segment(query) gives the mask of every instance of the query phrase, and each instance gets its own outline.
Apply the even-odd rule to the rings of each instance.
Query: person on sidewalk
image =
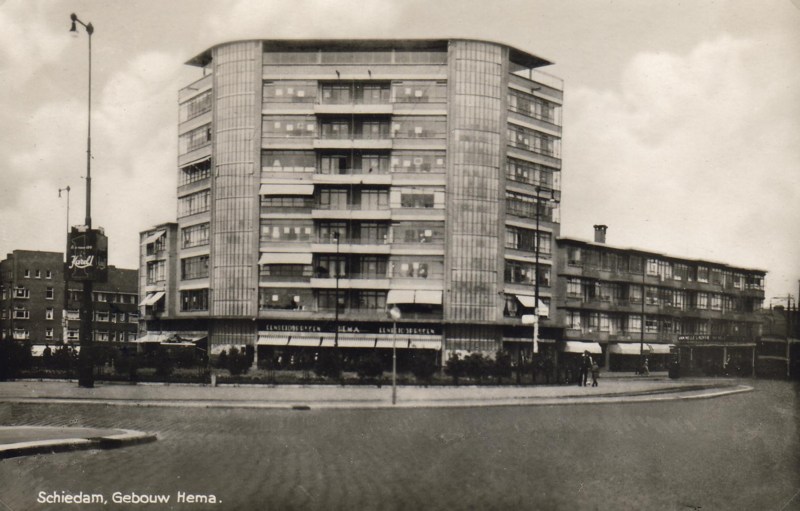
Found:
[[[645,357],[644,358],[642,369],[642,374],[645,376],[649,376],[649,366],[648,359],[649,358]]]
[[[587,386],[588,375],[591,369],[592,365],[592,360],[587,349],[583,354],[581,358],[580,367],[580,372],[578,384],[580,386]]]
[[[599,371],[600,373],[599,365],[595,362],[593,361],[591,369],[592,375],[592,387],[597,387],[598,385]]]

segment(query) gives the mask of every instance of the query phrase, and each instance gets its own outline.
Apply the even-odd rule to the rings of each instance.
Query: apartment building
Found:
[[[400,309],[397,344],[405,354],[421,350],[441,356],[463,351],[532,350],[532,329],[520,319],[553,298],[553,253],[559,228],[562,81],[539,71],[552,63],[533,54],[496,42],[455,39],[416,40],[252,40],[218,44],[187,62],[203,75],[179,92],[178,218],[140,233],[140,307],[145,331],[195,338],[208,336],[213,354],[232,346],[256,346],[263,357],[338,348],[347,353],[392,347],[393,322],[386,312],[391,305]],[[542,341],[554,343],[560,331],[549,317],[541,317]]]
[[[737,267],[717,262],[689,259],[643,250],[605,245],[607,226],[596,225],[594,242],[568,238],[558,238],[556,320],[565,327],[561,352],[567,354],[591,351],[612,370],[636,370],[642,357],[648,358],[650,370],[665,369],[671,355],[679,359],[683,373],[719,374],[728,373],[752,374],[756,353],[756,342],[761,333],[765,270]]]
[[[35,354],[41,354],[45,346],[61,343],[79,344],[79,309],[82,286],[78,283],[69,283],[65,294],[64,269],[64,253],[56,252],[13,250],[0,264],[0,330],[3,338],[31,342]],[[107,282],[94,284],[94,306],[95,316],[93,326],[94,340],[98,342],[118,342],[133,341],[136,337],[138,326],[137,271],[110,266]]]

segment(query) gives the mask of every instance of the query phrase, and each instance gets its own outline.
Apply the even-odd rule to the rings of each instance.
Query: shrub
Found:
[[[250,366],[246,353],[240,351],[236,348],[231,348],[230,352],[227,358],[227,368],[232,376],[236,376],[244,374],[247,372]]]
[[[222,350],[220,354],[218,356],[216,362],[216,367],[220,369],[226,369],[228,365],[228,354],[226,350]]]
[[[464,363],[459,357],[457,353],[453,353],[447,361],[445,367],[445,373],[453,378],[453,383],[458,386],[459,383],[459,379],[464,373]]]
[[[327,349],[329,350],[321,350],[314,366],[314,372],[319,376],[331,378],[339,378],[341,375],[341,370],[337,353],[333,350]]]
[[[420,381],[426,384],[430,383],[437,367],[434,353],[429,354],[425,352],[417,352],[412,355],[412,367],[411,365],[412,374]]]
[[[9,339],[0,341],[0,381],[16,378],[22,370],[30,368],[32,363],[32,357],[30,343],[23,343]]]
[[[383,366],[381,357],[374,351],[367,356],[360,358],[357,364],[357,374],[360,379],[372,379],[381,378],[383,374]]]
[[[466,375],[479,381],[485,376],[489,374],[491,365],[491,361],[487,360],[481,353],[470,353],[464,360],[464,371]]]
[[[155,373],[157,377],[168,379],[174,369],[174,364],[167,350],[162,347],[158,349],[155,355],[156,356],[155,363]]]
[[[497,383],[502,385],[502,379],[505,378],[511,377],[512,369],[511,357],[506,351],[498,351],[495,358],[492,370],[493,375],[497,378]]]

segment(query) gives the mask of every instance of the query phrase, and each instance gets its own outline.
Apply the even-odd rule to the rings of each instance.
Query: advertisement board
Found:
[[[87,229],[83,226],[73,226],[69,235],[65,273],[67,280],[79,282],[87,281],[102,282],[107,281],[108,265],[108,240],[104,233],[101,229]]]

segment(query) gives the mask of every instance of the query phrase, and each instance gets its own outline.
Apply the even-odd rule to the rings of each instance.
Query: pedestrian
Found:
[[[591,369],[593,362],[587,349],[583,354],[581,358],[580,365],[580,374],[578,384],[580,386],[587,386],[588,375]]]
[[[642,373],[646,376],[649,376],[649,366],[648,359],[649,358],[645,357],[644,358],[642,369]]]
[[[598,385],[599,371],[600,373],[599,365],[595,362],[593,361],[591,369],[592,373],[592,387],[597,387]]]

